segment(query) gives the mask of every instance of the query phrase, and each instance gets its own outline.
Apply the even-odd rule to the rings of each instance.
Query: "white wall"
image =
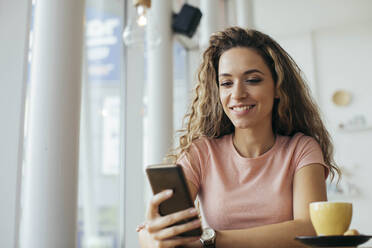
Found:
[[[345,171],[340,187],[344,190],[343,194],[330,191],[329,200],[351,201],[354,205],[354,214],[351,227],[356,229],[365,234],[372,234],[372,216],[371,212],[372,204],[372,168],[369,155],[372,143],[372,129],[367,128],[351,132],[342,131],[337,127],[341,123],[348,123],[357,115],[365,116],[367,126],[372,126],[372,111],[371,107],[372,79],[370,75],[372,64],[371,58],[372,52],[372,1],[358,0],[330,0],[326,1],[316,0],[309,1],[303,0],[255,0],[254,5],[254,12],[256,28],[267,33],[272,36],[288,51],[303,70],[315,97],[324,115],[327,127],[331,134],[335,145],[335,160]],[[344,107],[339,107],[332,103],[332,94],[339,89],[348,90],[352,95],[351,105]],[[372,246],[372,240],[363,245]]]
[[[333,137],[336,147],[336,159],[339,164],[349,170],[352,174],[349,178],[346,174],[344,180],[349,180],[360,190],[359,194],[351,195],[338,195],[332,196],[333,199],[346,200],[351,200],[354,204],[354,215],[352,226],[367,234],[372,234],[372,216],[371,212],[372,206],[372,170],[370,158],[372,143],[372,130],[367,130],[351,132],[342,132],[338,127],[339,123],[347,123],[357,115],[364,115],[368,126],[372,126],[372,110],[370,107],[372,103],[371,95],[372,91],[372,79],[370,75],[372,64],[370,57],[372,54],[372,22],[357,25],[330,29],[320,31],[315,34],[317,61],[317,69],[319,77],[320,92],[320,96],[322,100],[322,109],[327,119],[328,127]],[[350,105],[345,107],[338,107],[331,103],[332,93],[339,89],[344,89],[348,91],[352,94],[352,101]]]
[[[0,177],[0,197],[1,201],[0,208],[0,247],[15,247],[18,236],[19,220],[20,194],[20,185],[22,158],[24,110],[25,106],[24,100],[26,84],[25,84],[28,43],[28,30],[29,9],[32,1],[12,1],[0,0],[0,28],[1,32],[0,45],[0,118],[0,168],[1,172]]]
[[[275,34],[287,34],[302,33],[306,31],[320,29],[326,27],[331,27],[354,23],[359,23],[371,19],[372,1],[368,0],[310,0],[282,0],[278,1],[272,0],[255,0],[253,4],[254,6],[254,23],[257,28],[272,35]]]
[[[274,37],[280,44],[295,60],[298,65],[304,73],[304,75],[309,86],[312,91],[314,97],[319,103],[319,95],[316,77],[317,77],[315,68],[314,59],[314,50],[313,33],[308,31],[308,32],[299,33],[281,36]]]

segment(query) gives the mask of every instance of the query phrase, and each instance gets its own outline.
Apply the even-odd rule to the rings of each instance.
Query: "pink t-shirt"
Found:
[[[209,226],[217,230],[242,229],[261,225],[277,223],[293,219],[292,192],[292,186],[294,175],[300,168],[310,164],[317,163],[325,166],[321,149],[316,140],[301,133],[298,133],[292,137],[284,136],[277,136],[274,146],[270,150],[256,158],[244,158],[236,150],[232,142],[232,135],[226,135],[218,139],[204,138],[199,139],[191,145],[188,156],[183,155],[178,162],[183,168],[187,179],[193,183],[197,188],[205,219]]]

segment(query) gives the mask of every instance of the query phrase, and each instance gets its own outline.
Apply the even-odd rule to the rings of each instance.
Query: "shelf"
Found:
[[[368,125],[370,126],[351,126],[347,127],[349,126],[340,127],[339,125],[338,130],[338,131],[345,132],[353,132],[368,131],[372,131],[372,126]]]

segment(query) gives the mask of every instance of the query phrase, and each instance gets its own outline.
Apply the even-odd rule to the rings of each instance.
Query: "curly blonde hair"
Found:
[[[341,173],[333,158],[333,145],[329,134],[322,121],[318,107],[312,98],[308,87],[301,75],[301,71],[293,59],[280,45],[267,35],[256,30],[231,27],[223,31],[215,33],[210,37],[209,46],[203,54],[203,61],[198,70],[198,80],[194,90],[194,96],[188,112],[184,118],[184,128],[178,131],[180,135],[178,147],[167,157],[175,162],[183,153],[187,152],[192,142],[201,137],[218,138],[234,132],[234,126],[224,111],[219,98],[218,67],[220,56],[226,51],[235,47],[246,47],[255,50],[264,60],[270,70],[278,92],[279,99],[275,99],[272,114],[272,126],[274,134],[292,136],[298,132],[312,137],[319,143],[323,153],[325,163],[329,168],[332,181],[336,174],[340,177]]]

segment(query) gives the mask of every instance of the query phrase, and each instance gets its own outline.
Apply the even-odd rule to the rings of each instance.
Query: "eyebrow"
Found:
[[[252,70],[248,70],[243,73],[243,75],[251,74],[256,72],[261,74],[264,75],[265,75],[264,73],[257,69],[250,69]],[[218,75],[220,76],[218,77],[225,76],[232,76],[231,74],[227,73],[222,73]]]

